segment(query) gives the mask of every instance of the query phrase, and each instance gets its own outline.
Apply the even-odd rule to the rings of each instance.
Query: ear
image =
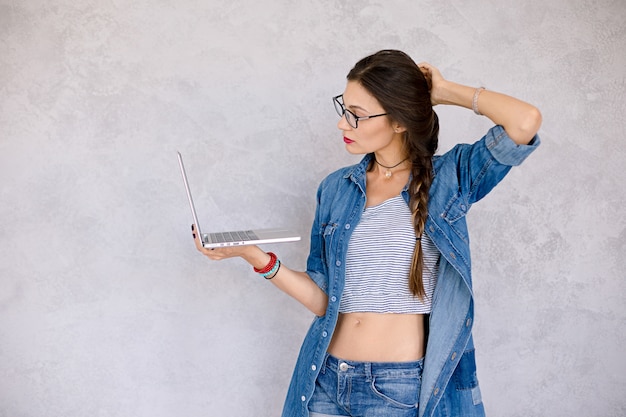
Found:
[[[406,128],[397,123],[394,123],[393,126],[394,132],[397,133],[402,133],[406,132]]]

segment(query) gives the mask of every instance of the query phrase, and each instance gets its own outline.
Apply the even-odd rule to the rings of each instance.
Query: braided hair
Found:
[[[422,72],[414,61],[406,53],[395,50],[382,50],[359,61],[349,73],[347,77],[348,81],[356,81],[378,100],[391,120],[396,122],[405,128],[403,143],[408,157],[411,162],[411,178],[408,190],[410,197],[409,204],[417,241],[415,246],[409,278],[409,287],[412,293],[422,299],[425,295],[423,280],[423,259],[420,241],[426,224],[429,191],[433,180],[432,158],[438,146],[439,123],[437,115],[432,108],[429,84]],[[374,158],[367,169],[374,169]]]

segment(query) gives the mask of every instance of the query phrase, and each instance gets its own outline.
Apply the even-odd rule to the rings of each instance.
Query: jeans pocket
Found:
[[[381,399],[390,405],[398,408],[407,409],[416,409],[419,402],[419,393],[421,386],[421,378],[417,377],[378,377],[371,380],[371,390]]]

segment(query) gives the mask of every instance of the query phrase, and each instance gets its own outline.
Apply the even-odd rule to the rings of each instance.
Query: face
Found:
[[[374,152],[383,152],[388,149],[393,150],[400,149],[402,145],[402,134],[405,130],[396,123],[392,123],[388,116],[384,116],[363,120],[359,120],[357,128],[350,127],[344,115],[338,122],[338,128],[343,131],[346,148],[351,154],[364,154]],[[369,93],[359,82],[349,81],[343,95],[343,102],[346,109],[361,117],[385,113],[385,111],[376,98]]]

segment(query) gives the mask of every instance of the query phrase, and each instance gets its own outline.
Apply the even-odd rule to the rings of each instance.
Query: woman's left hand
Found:
[[[426,62],[423,62],[417,65],[421,71],[424,75],[428,83],[430,89],[431,103],[434,106],[443,103],[443,98],[442,94],[443,90],[443,86],[446,81],[441,74],[439,70],[435,67]]]
[[[213,249],[205,248],[200,241],[200,237],[195,227],[192,224],[192,231],[195,245],[198,251],[207,257],[212,260],[221,260],[236,257],[241,257],[245,259],[252,253],[260,252],[257,246],[252,245],[232,246],[222,247]]]

